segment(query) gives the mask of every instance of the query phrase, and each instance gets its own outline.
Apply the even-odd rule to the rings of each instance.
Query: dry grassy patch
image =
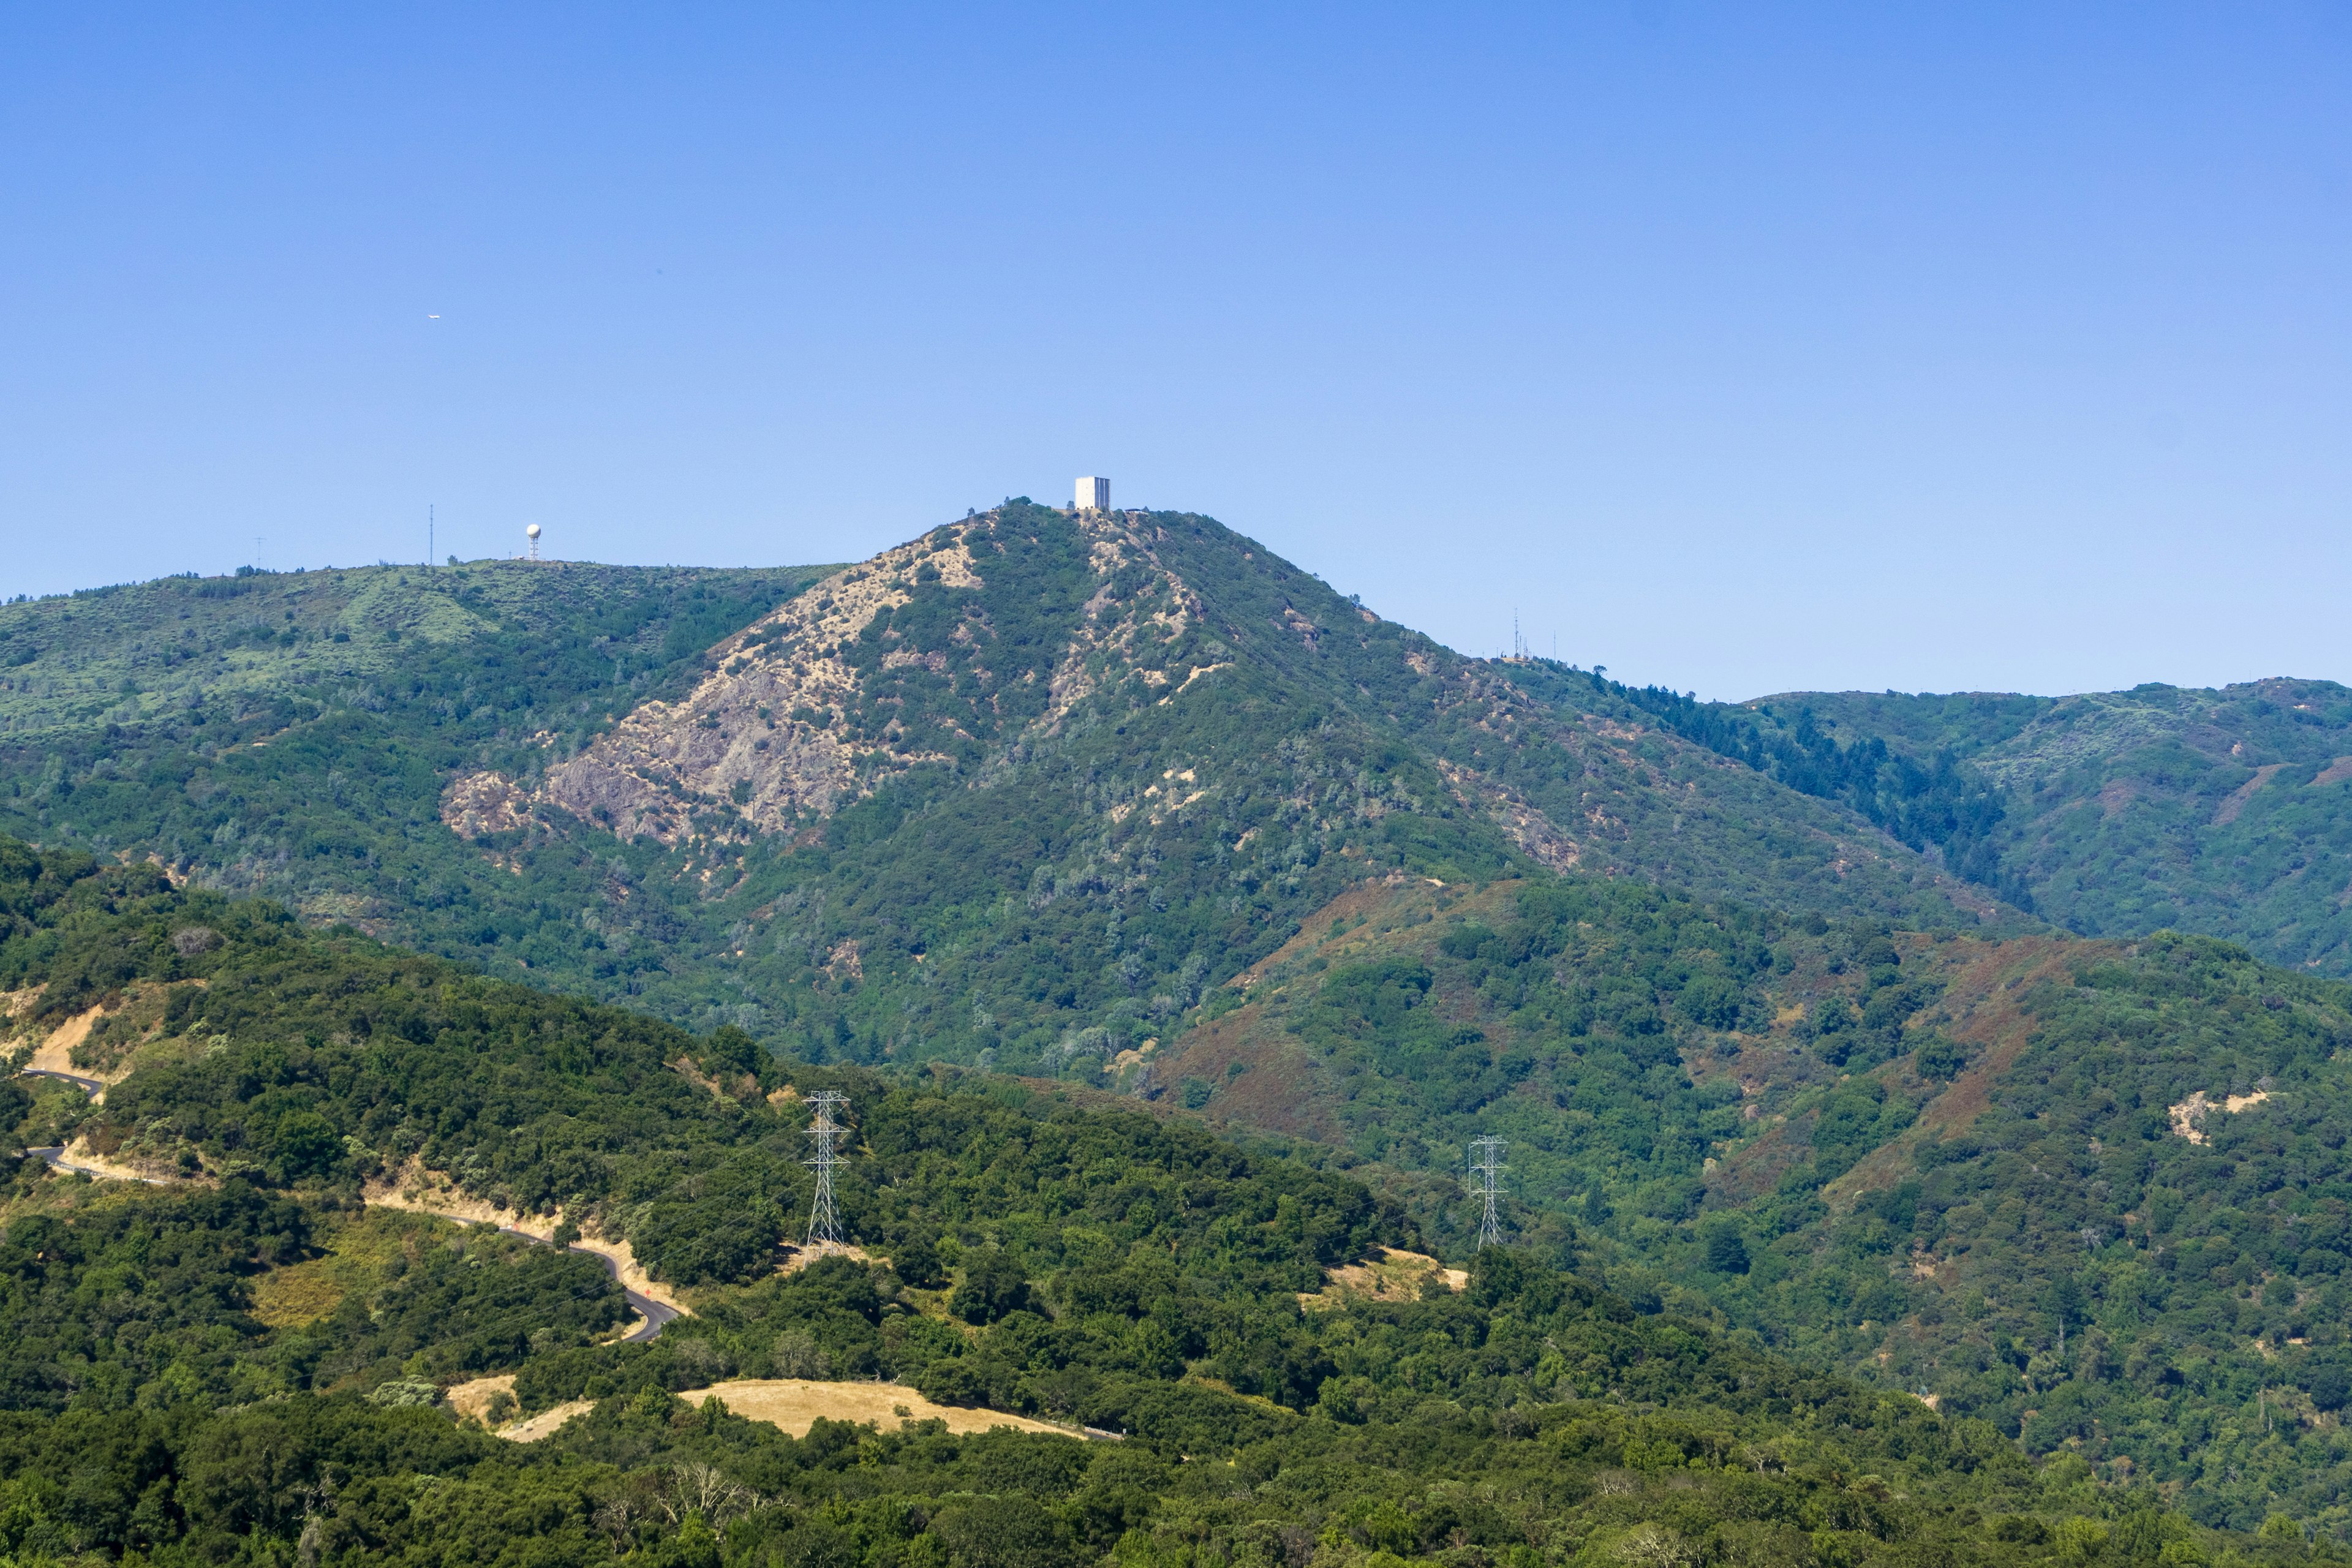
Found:
[[[327,1316],[339,1306],[348,1290],[339,1258],[324,1258],[273,1270],[256,1282],[252,1290],[252,1317],[271,1329],[299,1327]]]
[[[445,1392],[445,1399],[463,1420],[490,1426],[488,1409],[493,1394],[505,1394],[511,1401],[517,1375],[511,1373],[478,1378],[449,1386]]]
[[[1339,1310],[1354,1300],[1398,1301],[1420,1300],[1424,1287],[1434,1280],[1457,1292],[1465,1289],[1469,1279],[1465,1270],[1444,1268],[1430,1256],[1384,1247],[1377,1258],[1327,1270],[1328,1287],[1319,1293],[1300,1293],[1301,1307],[1310,1310]]]
[[[706,1397],[715,1397],[731,1413],[748,1419],[768,1422],[795,1437],[805,1436],[818,1418],[889,1427],[907,1421],[940,1420],[955,1434],[979,1433],[999,1426],[1077,1437],[1070,1429],[1025,1417],[991,1410],[934,1405],[910,1387],[891,1384],[828,1382],[793,1379],[735,1380],[683,1394],[696,1403]]]
[[[551,1436],[573,1418],[594,1409],[594,1401],[578,1400],[559,1405],[520,1422],[498,1429],[496,1436],[510,1441],[531,1442]]]

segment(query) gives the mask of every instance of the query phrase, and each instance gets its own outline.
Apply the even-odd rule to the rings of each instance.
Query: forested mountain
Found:
[[[806,1057],[904,1061],[940,1057],[1047,1071],[1137,1047],[1368,874],[1455,880],[1543,868],[1632,876],[1792,910],[1868,911],[1923,928],[2023,920],[1846,810],[1790,789],[1661,728],[1625,698],[1547,666],[1466,660],[1370,611],[1208,519],[1172,512],[1073,516],[1016,500],[841,572],[692,574],[515,563],[184,580],[0,608],[0,825],[36,841],[159,860],[204,885],[272,893],[305,914],[707,1027],[726,1020]]]
[[[1767,1564],[2285,1561],[2352,1527],[2352,1186],[2343,1167],[2351,1012],[2323,884],[2343,692],[2317,686],[2070,700],[1791,698],[1727,708],[1537,660],[1465,660],[1191,513],[1067,513],[1014,500],[850,567],[712,573],[506,563],[169,581],[0,608],[0,823],[46,848],[0,839],[0,976],[9,1039],[49,1070],[0,1094],[15,1143],[148,1186],[16,1164],[0,1208],[0,1551],[199,1561],[643,1561],[908,1568],[1123,1563]],[[803,1441],[671,1397],[737,1377],[888,1377],[937,1403],[1127,1430],[1130,1447],[818,1428]],[[810,1201],[806,1095],[833,1089],[855,1107],[841,1214],[866,1255],[779,1273]],[[398,1402],[508,1374],[524,1410],[595,1409],[546,1447],[490,1446]],[[592,1241],[690,1309],[648,1343],[617,1344],[629,1300],[594,1261],[403,1210],[422,1204]],[[1507,1248],[1477,1250],[1462,1150],[1481,1134],[1508,1142]],[[1389,1247],[1430,1250],[1468,1268],[1467,1289],[1351,1294]],[[2203,934],[2242,918],[2288,971]]]
[[[12,1142],[62,1138],[159,1174],[153,1186],[58,1173],[34,1157],[8,1162],[0,1216],[0,1543],[12,1563],[824,1564],[862,1568],[1397,1565],[2031,1563],[2264,1568],[2344,1558],[2326,1510],[2284,1495],[2257,1509],[2212,1487],[2153,1487],[2103,1455],[2022,1448],[1993,1426],[1796,1365],[1647,1296],[1617,1294],[1520,1247],[1475,1254],[1458,1289],[1430,1274],[1415,1299],[1378,1300],[1326,1287],[1332,1266],[1420,1238],[1410,1216],[1349,1176],[1218,1143],[1195,1127],[953,1069],[882,1075],[749,1057],[732,1030],[702,1039],[624,1009],[562,999],[300,923],[266,903],[170,887],[158,869],[0,845],[0,975],[20,1041],[75,1025],[72,1068],[112,1080],[100,1103],[55,1079],[11,1084]],[[627,1238],[690,1292],[693,1310],[647,1345],[600,1342],[617,1310],[609,1281],[576,1258],[378,1205],[388,1162],[516,1215],[538,1207]],[[866,1378],[910,1381],[933,1399],[1118,1428],[1125,1439],[815,1422],[801,1438],[732,1415],[699,1392],[731,1377]],[[837,1256],[779,1274],[778,1209],[805,1200],[798,1093],[845,1089],[856,1139],[841,1188],[844,1226],[887,1261]],[[442,1384],[507,1369],[522,1410],[583,1411],[537,1444],[501,1441],[432,1405]]]
[[[2038,1451],[2064,1442],[2249,1510],[2273,1494],[2332,1513],[2352,1497],[2352,1457],[2335,1415],[2352,1388],[2352,987],[2267,966],[2212,940],[2168,935],[2133,943],[1921,935],[1703,903],[1635,884],[1576,881],[1367,890],[1244,979],[1245,996],[1155,1060],[1172,1095],[1214,1125],[1334,1147],[1404,1173],[1391,1187],[1440,1242],[1466,1246],[1476,1216],[1455,1184],[1473,1136],[1508,1139],[1510,1218],[1518,1245],[1599,1268],[1628,1292],[1654,1289],[1781,1349],[1992,1420]]]
[[[1665,690],[1614,689],[1676,731],[1805,793],[1845,803],[1915,847],[1936,852],[1955,871],[2079,934],[2131,937],[2168,928],[2228,937],[2274,962],[2337,975],[2352,973],[2352,691],[2333,681],[2272,679],[2207,691],[2158,686],[2055,699],[1998,694],[1792,693],[1740,704],[1702,704]]]
[[[527,879],[457,843],[437,819],[439,792],[454,772],[539,752],[535,736],[594,731],[640,700],[690,686],[709,644],[799,590],[816,571],[716,572],[479,562],[461,568],[384,567],[157,582],[0,606],[0,827],[30,840],[159,861],[210,887],[265,892],[315,922],[343,921],[438,952],[475,954],[518,976],[529,959],[502,948],[563,910],[589,907],[623,867],[542,865]],[[686,931],[669,913],[646,911],[656,931]]]

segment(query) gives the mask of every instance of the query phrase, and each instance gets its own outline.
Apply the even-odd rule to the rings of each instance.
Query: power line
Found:
[[[1499,1190],[1497,1177],[1508,1168],[1500,1162],[1506,1142],[1488,1135],[1473,1140],[1469,1145],[1471,1173],[1475,1179],[1471,1189],[1483,1198],[1483,1209],[1478,1245],[1481,1248],[1502,1244],[1502,1230],[1498,1214]]]
[[[844,1162],[836,1144],[845,1131],[834,1120],[836,1110],[846,1110],[848,1097],[837,1091],[818,1091],[808,1098],[814,1117],[808,1131],[814,1146],[814,1156],[804,1163],[815,1169],[816,1182],[806,1237],[808,1247],[837,1247],[842,1244],[834,1186],[834,1171]]]

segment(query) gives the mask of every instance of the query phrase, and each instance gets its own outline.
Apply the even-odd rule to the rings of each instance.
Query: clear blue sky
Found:
[[[1501,648],[1515,608],[1537,650],[1723,698],[1802,687],[2063,690],[2294,674],[2347,679],[2352,489],[2352,11],[2334,5],[1705,6],[1654,0],[1581,5],[1306,9],[459,6],[12,6],[0,15],[0,592],[45,592],[259,559],[270,567],[423,557],[428,503],[446,554],[511,554],[534,520],[556,553],[619,562],[772,563],[855,557],[1013,492],[1061,501],[1078,472],[1112,475],[1115,502],[1207,510],[1398,617],[1472,653]]]

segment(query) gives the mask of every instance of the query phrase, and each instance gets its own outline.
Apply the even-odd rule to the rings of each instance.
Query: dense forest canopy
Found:
[[[2165,936],[2133,944],[1921,937],[1862,923],[1790,919],[1599,880],[1387,891],[1255,975],[1245,1003],[1183,1039],[1165,1068],[1213,1124],[1350,1151],[1443,1247],[1467,1247],[1476,1219],[1454,1180],[1474,1137],[1508,1142],[1508,1218],[1519,1245],[1759,1333],[1773,1346],[1994,1421],[2040,1452],[2071,1444],[2249,1508],[2272,1491],[2332,1508],[2350,1483],[2333,1415],[2352,1370],[2352,1282],[2346,1279],[2352,994],[2342,983],[2275,969],[2210,939]],[[2277,1413],[2292,1410],[2297,1438],[2281,1447]]]
[[[1657,687],[1630,688],[1591,674],[1583,679],[1685,737],[1804,794],[1843,803],[1912,847],[1934,851],[1948,868],[2080,934],[2131,937],[2170,928],[2240,941],[2261,957],[2340,976],[2352,972],[2352,931],[2340,891],[2352,877],[2352,691],[2331,680],[2273,679],[2205,691],[2151,684],[2129,690],[2053,699],[2003,694],[1793,693],[1741,704],[1706,702]]]
[[[555,997],[341,932],[313,933],[270,904],[171,886],[158,869],[0,846],[0,973],[26,1040],[99,1008],[75,1065],[122,1078],[98,1105],[54,1079],[16,1091],[22,1142],[65,1142],[168,1175],[152,1193],[19,1166],[5,1230],[8,1403],[23,1411],[200,1414],[258,1400],[356,1398],[510,1372],[520,1412],[593,1401],[593,1427],[732,1377],[886,1377],[935,1400],[1118,1430],[1200,1457],[1261,1443],[1273,1454],[1440,1421],[1499,1443],[1553,1433],[1559,1409],[1602,1402],[1584,1453],[1601,1469],[1650,1475],[1622,1432],[1677,1432],[1685,1468],[1791,1435],[1827,1404],[1937,1425],[1904,1384],[1933,1381],[1959,1451],[2021,1466],[2019,1486],[2080,1452],[2085,1500],[2152,1481],[2200,1524],[2253,1528],[2274,1512],[2329,1529],[2342,1515],[2343,1341],[2319,1173],[2332,1098],[2311,1091],[2347,1025],[2339,990],[2194,941],[2093,954],[2021,999],[2038,1029],[1993,1114],[1959,1137],[1899,1145],[1934,1089],[1917,1064],[1950,1037],[1918,1020],[1943,994],[1930,945],[1811,919],[1784,921],[1606,881],[1429,892],[1424,918],[1339,933],[1391,951],[1275,970],[1260,988],[1301,993],[1287,1026],[1326,1062],[1351,1064],[1370,1188],[1339,1170],[1220,1143],[1192,1121],[979,1076],[790,1064],[727,1026],[700,1037],[622,1009]],[[1466,1292],[1429,1285],[1421,1302],[1322,1301],[1330,1269],[1459,1225],[1410,1174],[1431,1151],[1535,1083],[1558,1084],[1571,1142],[1529,1136],[1520,1167],[1567,1199],[1518,1220],[1519,1247],[1479,1255]],[[1825,1065],[1780,1087],[1811,1152],[1736,1210],[1692,1163],[1741,1129],[1685,1056],[1779,1026],[1791,985],[1807,988],[1802,1055]],[[627,1313],[600,1268],[579,1257],[362,1205],[370,1185],[404,1168],[445,1173],[457,1194],[622,1238],[696,1306],[649,1344],[604,1343]],[[844,1222],[875,1258],[775,1272],[808,1194],[801,1094],[846,1089],[857,1143],[839,1184]],[[2308,1110],[2280,1122],[2216,1118],[2206,1143],[2175,1138],[2144,1106],[2208,1081]],[[1906,1319],[1880,1391],[1819,1378],[1814,1394],[1762,1394],[1795,1374],[1763,1347],[1846,1361],[1890,1317]],[[1885,1299],[1906,1253],[1969,1253],[1966,1289]],[[2063,1263],[2033,1238],[2076,1227],[2085,1204],[2137,1221]],[[2274,1141],[2295,1202],[2229,1207],[2172,1194],[2261,1189]],[[1748,1412],[1714,1438],[1639,1422],[1694,1402]],[[1898,1145],[1921,1173],[1850,1194],[1836,1185]],[[2011,1188],[2040,1210],[2003,1228],[1970,1217]],[[2146,1058],[2096,1040],[2175,1039],[2191,1016],[2210,1035]],[[2251,1393],[2273,1423],[2256,1432],[2236,1407]],[[2251,1325],[2277,1367],[2235,1347]],[[414,1419],[366,1405],[348,1420]]]

